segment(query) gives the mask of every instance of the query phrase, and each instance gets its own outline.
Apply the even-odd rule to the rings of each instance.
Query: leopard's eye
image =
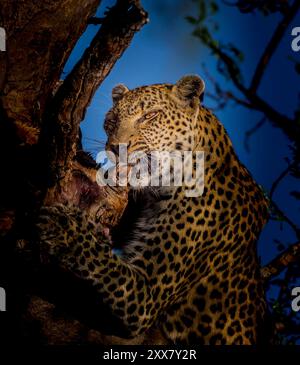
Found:
[[[144,115],[144,117],[146,120],[150,120],[154,118],[158,115],[159,112],[157,111],[154,111],[150,112]]]
[[[145,114],[139,119],[137,121],[138,124],[142,124],[149,121],[153,119],[158,115],[160,111],[158,110],[154,111],[152,111]]]

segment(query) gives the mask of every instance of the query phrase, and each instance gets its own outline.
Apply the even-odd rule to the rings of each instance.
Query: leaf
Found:
[[[282,306],[278,301],[277,299],[273,304],[272,307],[273,311],[278,314],[282,314]]]
[[[201,39],[204,44],[208,46],[212,45],[214,41],[212,38],[208,29],[206,26],[201,26],[203,27],[199,27],[194,30],[193,35]]]
[[[199,22],[201,22],[205,20],[207,16],[207,13],[205,0],[200,0],[199,5]]]
[[[190,23],[194,25],[196,25],[198,22],[199,21],[195,18],[191,16],[186,16],[185,19]]]
[[[244,55],[238,48],[231,44],[230,45],[229,43],[228,48],[238,60],[242,62],[244,59]]]
[[[210,9],[211,15],[212,15],[218,12],[219,8],[219,7],[215,1],[212,1],[210,4]]]

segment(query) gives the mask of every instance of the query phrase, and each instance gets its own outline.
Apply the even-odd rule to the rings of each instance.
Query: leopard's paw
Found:
[[[74,237],[77,229],[77,222],[74,218],[73,214],[69,214],[67,207],[60,205],[53,206],[45,206],[41,208],[37,221],[37,225],[38,239],[41,245],[41,251],[49,254],[53,256],[57,256],[71,250],[76,238]]]

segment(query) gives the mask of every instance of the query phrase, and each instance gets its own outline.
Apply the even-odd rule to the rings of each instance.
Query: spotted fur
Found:
[[[256,252],[256,240],[267,218],[267,203],[263,194],[247,170],[238,160],[224,127],[210,111],[200,104],[204,83],[196,76],[186,76],[174,85],[163,84],[140,87],[130,91],[122,84],[112,91],[114,104],[106,116],[105,129],[108,135],[107,149],[114,150],[119,143],[128,143],[129,152],[140,150],[146,151],[159,150],[167,151],[180,150],[205,151],[205,183],[203,195],[199,197],[185,197],[186,186],[165,189],[157,187],[156,195],[146,189],[141,196],[143,205],[138,212],[133,231],[128,240],[123,243],[123,253],[116,255],[107,241],[101,242],[94,232],[94,224],[75,209],[71,214],[64,206],[45,208],[40,224],[43,229],[42,241],[50,253],[59,258],[62,264],[77,275],[93,284],[102,299],[111,309],[112,314],[120,319],[127,329],[129,338],[135,336],[154,326],[161,329],[168,340],[174,343],[203,344],[250,344],[257,343],[265,311],[265,301],[259,273],[259,265]]]

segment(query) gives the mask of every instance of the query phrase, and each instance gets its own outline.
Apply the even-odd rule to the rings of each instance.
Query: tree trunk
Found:
[[[34,239],[34,221],[41,204],[75,204],[99,221],[103,226],[109,228],[116,224],[127,204],[127,189],[114,192],[98,186],[96,182],[96,163],[86,154],[77,150],[80,145],[79,125],[95,92],[130,43],[134,35],[147,21],[147,14],[142,8],[138,0],[118,0],[115,6],[107,11],[104,19],[92,18],[101,0],[84,0],[79,3],[75,0],[55,0],[38,2],[33,0],[1,0],[0,15],[0,26],[6,30],[6,52],[0,52],[0,147],[1,151],[0,228],[0,285],[7,291],[7,308],[14,341],[42,342],[52,344],[93,342],[100,343],[128,343],[124,340],[105,336],[70,315],[66,307],[58,313],[60,292],[70,285],[66,278],[42,258]],[[59,81],[63,68],[79,38],[89,23],[101,24],[99,30],[80,60],[64,81]],[[143,343],[146,336],[142,336],[130,343]]]

